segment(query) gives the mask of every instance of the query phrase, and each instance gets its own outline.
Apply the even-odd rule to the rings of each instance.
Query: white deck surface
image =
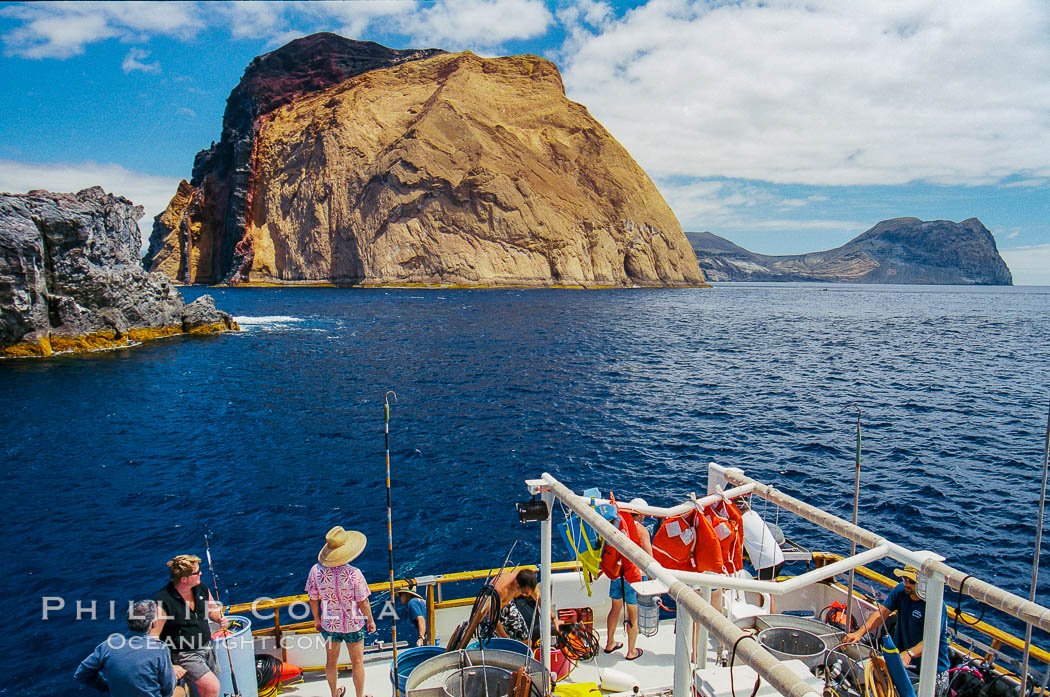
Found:
[[[659,632],[653,637],[639,636],[637,646],[643,650],[643,655],[632,661],[625,660],[626,647],[611,654],[600,653],[595,659],[579,665],[563,682],[592,682],[600,684],[603,670],[609,668],[631,676],[639,683],[642,695],[670,694],[673,681],[674,647],[675,643],[673,619],[661,622]],[[390,655],[386,653],[367,660],[365,666],[365,694],[374,697],[392,697],[393,693],[390,681]],[[322,671],[306,673],[304,682],[286,685],[280,694],[298,697],[331,697],[328,686]],[[712,697],[727,697],[730,693],[729,669],[715,667],[713,647],[708,653],[708,668],[697,676],[710,687]],[[749,694],[755,679],[755,673],[745,665],[739,664],[734,669],[737,694]],[[340,671],[337,685],[346,687],[346,697],[355,697],[351,670],[345,669]],[[759,695],[772,695],[776,693],[765,684]],[[625,641],[622,630],[617,633],[618,640]],[[604,643],[606,633],[603,629],[599,634]]]
[[[633,676],[643,688],[643,693],[651,693],[652,688],[665,687],[669,689],[673,681],[674,642],[673,621],[664,621],[655,637],[639,636],[637,646],[643,650],[643,655],[636,660],[628,661],[624,658],[626,647],[611,654],[600,653],[596,659],[578,666],[564,682],[600,682],[600,672],[607,667]],[[373,657],[365,662],[365,693],[373,697],[392,697],[393,693],[390,677],[390,654],[386,653]],[[330,692],[322,670],[305,673],[305,682],[286,685],[280,694],[298,697],[330,697]],[[352,675],[349,669],[339,671],[338,686],[347,686],[346,697],[355,697]],[[621,631],[617,633],[619,641],[625,641]],[[600,636],[604,642],[605,632],[599,631]]]
[[[638,683],[642,697],[671,693],[675,649],[674,620],[662,620],[657,635],[650,637],[639,635],[637,645],[645,653],[639,658],[630,662],[625,659],[626,647],[612,654],[601,653],[593,660],[578,666],[563,682],[586,682],[601,683],[601,671],[610,668],[633,677]],[[556,607],[589,607],[593,608],[594,626],[604,647],[606,633],[605,622],[609,609],[608,580],[603,577],[592,583],[592,594],[588,596],[578,574],[554,574],[553,599]],[[371,697],[393,697],[390,675],[391,655],[387,653],[366,653],[365,674],[365,694]],[[825,607],[845,594],[824,584],[817,584],[777,601],[778,611]],[[708,647],[707,668],[697,673],[693,682],[708,697],[731,697],[729,668],[716,666],[714,647]],[[305,681],[284,686],[280,694],[296,697],[331,697],[322,669],[304,673]],[[434,632],[444,641],[458,624],[466,619],[471,608],[465,607],[444,609],[435,620]],[[752,670],[739,660],[733,672],[737,695],[749,694],[756,678]],[[323,666],[323,650],[300,651],[293,649],[286,654],[290,663],[302,666]],[[348,667],[339,671],[338,686],[346,686],[346,697],[356,697],[351,672]],[[813,680],[819,695],[823,681],[818,681],[803,668],[798,670],[800,676]],[[760,697],[770,696],[776,693],[765,682],[759,692]],[[626,643],[623,627],[617,629],[617,640]],[[340,661],[349,664],[345,649]]]

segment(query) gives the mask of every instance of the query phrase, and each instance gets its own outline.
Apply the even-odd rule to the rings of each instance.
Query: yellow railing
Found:
[[[261,598],[251,602],[231,605],[226,608],[227,614],[239,614],[250,613],[257,617],[260,612],[273,611],[273,626],[253,628],[252,635],[258,637],[272,636],[278,646],[282,646],[282,658],[287,658],[281,639],[284,634],[312,633],[316,631],[312,620],[283,623],[281,610],[296,605],[309,605],[309,598],[306,593],[278,598]],[[435,611],[444,608],[452,608],[472,605],[475,600],[474,596],[451,599],[440,599],[440,590],[435,591],[445,584],[491,578],[501,569],[487,569],[439,575],[427,578],[428,583],[424,586],[426,594],[428,636],[425,643],[434,644],[432,633]],[[552,563],[553,571],[577,570],[581,567],[577,561]],[[416,589],[416,579],[401,579],[394,582],[395,593],[402,589]],[[368,584],[370,592],[389,591],[389,582]],[[504,572],[513,572],[520,568],[536,568],[532,567],[514,567]]]
[[[257,613],[273,610],[273,627],[259,627],[253,629],[253,636],[273,636],[280,647],[282,634],[311,633],[315,631],[313,620],[282,623],[281,610],[299,604],[309,605],[309,598],[306,593],[278,598],[263,598],[253,602],[231,605],[226,609],[229,614]],[[438,599],[441,595],[438,589],[445,584],[485,579],[497,574],[500,569],[485,569],[427,577],[426,596],[428,636],[425,643],[433,645],[434,639],[431,633],[434,625],[435,610],[473,605],[474,596],[450,599]],[[996,650],[1004,646],[1023,651],[1025,641],[962,611],[959,615],[959,622],[989,638],[991,647]],[[888,588],[895,587],[896,581],[861,565],[856,570],[860,576]],[[814,552],[813,558],[817,568],[840,560],[843,556],[832,553]],[[1036,660],[1050,666],[1050,653],[1034,645],[1030,649],[1030,655]],[[556,571],[577,570],[581,567],[577,561],[555,562],[551,567]],[[395,580],[394,590],[413,589],[417,587],[415,579]],[[389,590],[389,582],[368,584],[371,592],[381,592]],[[957,610],[946,603],[949,620],[955,620]],[[992,660],[993,656],[981,656],[987,660]]]
[[[958,617],[958,622],[990,638],[990,646],[995,650],[999,650],[1004,645],[1019,651],[1024,651],[1024,640],[976,618],[964,612],[959,612]],[[856,568],[857,573],[861,576],[889,588],[895,587],[898,582],[866,567],[861,566]],[[843,557],[834,553],[813,552],[814,563],[819,567],[842,559]],[[1030,655],[1035,659],[1050,666],[1050,653],[1032,644],[1030,648]],[[949,620],[954,620],[957,614],[956,609],[945,602]],[[990,661],[994,657],[985,655],[980,657]],[[878,602],[877,598],[871,599]]]

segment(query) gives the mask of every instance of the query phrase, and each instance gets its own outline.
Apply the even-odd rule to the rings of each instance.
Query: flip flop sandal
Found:
[[[643,655],[644,651],[640,648],[637,648],[637,654],[633,657],[629,657],[625,656],[626,660],[632,661],[638,658]]]
[[[611,648],[603,648],[604,653],[608,654],[616,651],[623,648],[624,644],[622,642],[618,642]]]

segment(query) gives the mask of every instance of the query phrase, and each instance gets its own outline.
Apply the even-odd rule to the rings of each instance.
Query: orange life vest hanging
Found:
[[[602,554],[601,571],[611,580],[622,577],[629,583],[641,581],[642,575],[638,567],[625,557],[610,544],[605,544]],[[636,526],[636,522],[629,511],[618,509],[619,517],[618,529],[628,535],[631,541],[640,545],[640,537]]]
[[[667,518],[657,531],[652,540],[653,556],[663,567],[670,569],[699,572],[710,571],[718,573],[725,573],[723,554],[719,540],[709,521],[695,509],[685,513]]]
[[[720,500],[704,508],[704,517],[708,520],[716,535],[721,549],[726,572],[732,574],[743,568],[743,536],[742,515],[735,505],[731,501]]]

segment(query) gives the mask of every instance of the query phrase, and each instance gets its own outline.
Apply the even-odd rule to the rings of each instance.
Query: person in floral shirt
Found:
[[[325,545],[318,555],[318,562],[310,570],[305,589],[308,595],[316,629],[326,640],[326,677],[333,697],[344,697],[346,688],[337,686],[340,643],[346,643],[352,666],[352,675],[357,697],[365,697],[363,658],[365,632],[375,632],[376,627],[368,600],[370,593],[367,583],[361,571],[348,563],[364,551],[367,540],[364,534],[337,526],[327,532]]]

